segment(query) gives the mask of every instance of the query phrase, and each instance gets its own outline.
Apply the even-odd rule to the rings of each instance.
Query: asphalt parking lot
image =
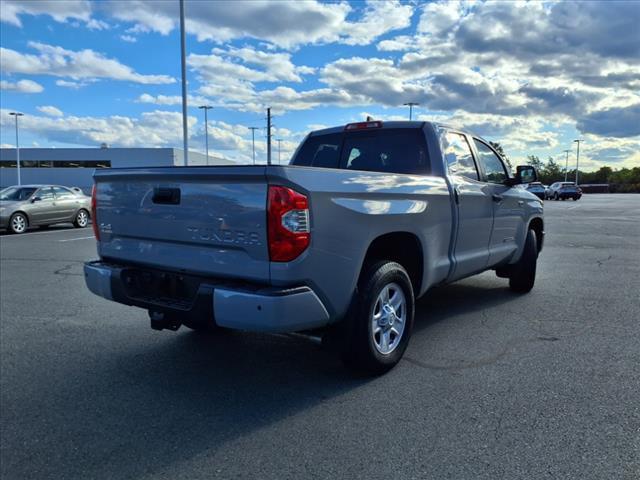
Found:
[[[0,235],[0,475],[3,479],[244,478],[433,478],[472,479],[521,478],[638,479],[640,473],[640,195],[588,195],[578,202],[545,202],[547,235],[534,290],[523,297],[508,292],[507,283],[490,272],[432,291],[418,303],[416,329],[405,358],[391,373],[376,379],[355,378],[344,371],[338,359],[306,341],[271,335],[233,333],[205,338],[184,329],[175,333],[150,331],[146,312],[108,302],[89,293],[84,286],[81,263],[96,256],[90,229],[54,228],[18,236]]]

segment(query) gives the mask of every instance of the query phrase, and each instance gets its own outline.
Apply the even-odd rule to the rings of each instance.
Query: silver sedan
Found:
[[[78,228],[85,228],[89,223],[91,207],[91,198],[76,190],[61,186],[53,185],[24,185],[8,187],[0,191],[0,228],[5,229],[17,234],[25,232],[29,226],[36,226],[45,227],[52,224],[71,222]]]

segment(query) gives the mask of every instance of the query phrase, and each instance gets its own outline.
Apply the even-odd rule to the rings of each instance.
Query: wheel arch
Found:
[[[12,212],[10,216],[8,222],[7,227],[10,231],[10,224],[12,219],[15,215],[19,214],[23,215],[26,218],[27,222],[26,228],[27,227],[34,225],[29,215],[25,211],[21,210],[17,210],[14,212]]]
[[[539,253],[542,249],[544,240],[544,220],[540,217],[534,217],[529,222],[527,230],[531,229],[535,232],[536,236],[537,244],[537,249]]]
[[[415,296],[418,296],[423,283],[424,267],[424,253],[420,240],[414,233],[403,231],[397,231],[384,234],[379,236],[372,240],[365,254],[361,267],[361,274],[367,265],[377,260],[387,260],[396,262],[403,266],[409,275]]]

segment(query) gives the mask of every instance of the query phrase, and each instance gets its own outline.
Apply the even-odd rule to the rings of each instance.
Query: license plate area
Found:
[[[122,278],[126,295],[132,299],[174,309],[187,311],[191,309],[195,301],[200,283],[198,279],[174,273],[142,269],[129,269],[122,271]]]

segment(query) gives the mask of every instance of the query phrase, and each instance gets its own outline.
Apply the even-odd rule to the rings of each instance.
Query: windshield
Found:
[[[28,187],[21,188],[15,187],[10,187],[0,191],[0,200],[11,201],[20,201],[28,199],[36,190],[36,188]]]

